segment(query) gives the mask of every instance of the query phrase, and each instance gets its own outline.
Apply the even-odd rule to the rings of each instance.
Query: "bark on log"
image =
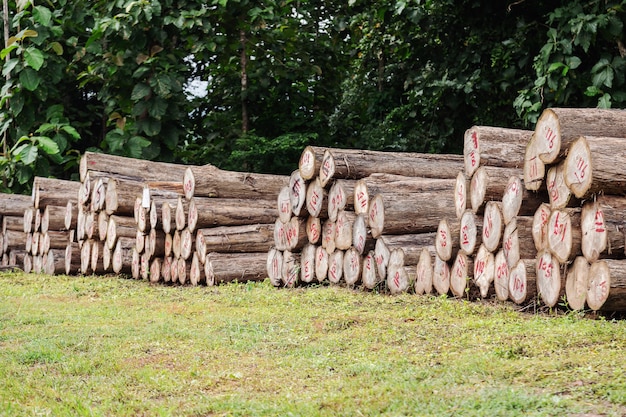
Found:
[[[479,166],[491,166],[517,168],[521,166],[526,144],[530,141],[533,131],[485,126],[474,126],[465,132],[464,139],[464,161],[465,171],[467,175],[471,176]]]
[[[24,229],[24,216],[3,216],[2,219],[2,233],[6,233],[7,230],[12,230],[27,233]]]
[[[566,277],[565,290],[567,305],[571,310],[581,310],[584,308],[587,296],[587,290],[589,278],[589,273],[590,265],[584,257],[578,256],[568,268]]]
[[[200,229],[196,231],[195,248],[201,263],[205,263],[207,253],[218,252],[229,253],[238,252],[242,253],[249,252],[264,252],[269,251],[274,242],[274,224],[252,224],[254,225],[234,226],[226,226],[211,228]]]
[[[32,198],[29,196],[16,194],[12,194],[0,193],[0,216],[23,216],[26,210],[34,207]]]
[[[471,258],[463,252],[458,252],[454,261],[450,274],[450,289],[453,295],[458,298],[462,298],[467,296],[468,283],[470,278],[470,272],[473,268],[473,263]]]
[[[418,263],[416,267],[416,279],[414,285],[415,293],[419,295],[424,294],[430,294],[433,289],[433,264],[431,250],[430,252],[425,246],[421,251]]]
[[[134,224],[134,220],[130,217],[126,217],[113,215],[109,217],[106,236],[106,243],[110,250],[114,249],[117,239],[121,237],[136,238],[137,234],[137,228]]]
[[[594,201],[588,201],[583,204],[581,214],[582,250],[583,255],[589,262],[593,262],[601,258],[623,258],[625,255],[625,241],[624,228],[626,220],[626,198],[610,196],[600,196]]]
[[[563,294],[565,289],[561,274],[559,262],[548,250],[544,250],[537,254],[536,263],[536,277],[538,293],[542,301],[549,307],[554,307]]]
[[[330,148],[325,151],[319,176],[324,187],[331,178],[354,179],[364,178],[374,173],[383,173],[418,177],[454,179],[459,171],[463,170],[463,157],[455,155],[441,155],[414,153],[392,152],[357,150]]]
[[[372,235],[375,239],[383,234],[423,233],[435,231],[440,218],[453,218],[455,214],[454,204],[450,201],[452,197],[450,192],[426,192],[418,194],[406,195],[377,194],[370,202],[370,210],[368,220]]]
[[[469,187],[469,180],[463,172],[459,172],[456,179],[454,193],[454,201],[457,220],[458,219],[460,220],[464,213],[467,208],[468,195]]]
[[[482,215],[480,218],[470,210],[468,208],[463,214],[460,221],[459,244],[460,249],[467,254],[471,255],[475,253],[482,242],[482,233],[478,232],[479,228],[482,229]]]
[[[165,250],[166,234],[162,230],[152,229],[147,237],[147,242],[149,242],[149,252],[150,257],[163,257],[165,254]]]
[[[493,282],[495,278],[495,259],[494,254],[487,249],[483,243],[480,247],[475,257],[474,262],[473,281],[480,291],[480,296],[484,299],[488,297]]]
[[[360,277],[361,277],[362,261],[361,255],[356,249],[351,247],[344,252],[343,261],[343,272],[344,280],[349,288],[353,288],[358,282]]]
[[[42,234],[43,239],[41,241],[40,245],[42,254],[52,249],[65,249],[66,245],[71,242],[71,238],[73,233],[70,231],[49,231]]]
[[[626,194],[626,174],[622,168],[626,162],[626,154],[624,150],[626,146],[626,139],[622,138],[604,137],[582,136],[574,141],[570,146],[565,161],[565,183],[577,198],[587,198],[596,193],[614,194],[621,195]]]
[[[66,205],[68,201],[77,202],[78,191],[80,187],[80,183],[75,181],[63,180],[51,178],[35,177],[33,181],[32,202],[32,207],[44,209],[48,205],[62,206]]]
[[[7,230],[3,235],[3,253],[7,253],[13,249],[24,249],[26,245],[27,236],[28,234],[22,231],[18,230]]]
[[[460,241],[459,237],[460,233],[460,224],[456,221],[449,221],[445,219],[440,220],[435,239],[435,249],[437,254],[442,260],[449,261],[456,257],[459,247]]]
[[[132,238],[126,238],[122,237],[117,240],[112,256],[112,269],[117,275],[122,273],[127,274],[131,273],[133,257],[132,258],[132,253],[134,245],[134,242]]]
[[[509,298],[515,303],[519,305],[529,302],[532,299],[537,296],[536,267],[535,259],[521,259],[510,269],[509,278]]]
[[[96,171],[108,176],[116,176],[138,181],[171,181],[172,178],[181,178],[188,166],[170,163],[158,162],[92,152],[85,152],[82,156],[80,161],[79,168],[80,182],[84,181],[88,171]]]
[[[105,210],[108,215],[115,214],[119,215],[130,216],[134,214],[136,198],[142,196],[144,184],[143,182],[126,180],[125,179],[112,177],[109,180],[107,184],[105,199]]]
[[[220,226],[235,226],[255,224],[267,224],[275,222],[276,218],[276,212],[275,201],[267,200],[226,199],[218,198],[198,198],[194,197],[189,201],[188,222],[187,220],[188,228],[193,232],[198,229]]]
[[[494,287],[497,299],[501,301],[506,301],[509,296],[509,290],[510,270],[503,250],[499,250],[495,256],[494,261],[495,276],[494,277]]]
[[[405,265],[418,265],[422,251],[425,247],[433,256],[435,253],[435,249],[434,245],[436,236],[436,232],[431,232],[429,233],[398,235],[384,235],[379,237],[376,241],[376,246],[379,247],[379,242],[387,247],[389,252],[395,249],[401,249],[404,254],[404,259]]]
[[[536,144],[537,140],[534,134],[527,145],[524,157],[523,173],[524,185],[527,190],[536,191],[542,188],[544,184],[544,180],[546,173],[545,165],[539,156],[539,152]]]
[[[268,252],[266,262],[266,271],[272,285],[276,287],[280,286],[282,282],[282,274],[283,256],[282,252],[275,248],[271,248]]]
[[[589,308],[595,311],[622,311],[626,310],[626,260],[621,260],[605,259],[592,263],[589,272],[589,283],[587,291],[587,304]]]
[[[537,122],[534,135],[539,156],[544,163],[551,164],[563,158],[570,144],[581,135],[617,137],[615,138],[626,137],[626,111],[614,109],[568,108],[548,108],[543,111]]]
[[[52,275],[56,275],[65,273],[65,262],[64,258],[65,254],[65,249],[54,249],[49,251],[48,251],[44,257],[44,267],[43,267],[45,274]]]
[[[329,259],[329,255],[327,251],[323,248],[317,245],[315,255],[315,275],[318,282],[322,282],[326,279],[328,275]]]
[[[580,209],[563,209],[561,210],[553,210],[548,221],[548,226],[547,247],[558,262],[563,263],[574,260],[575,257],[582,255],[581,244],[582,236],[580,218],[581,214]]]
[[[508,168],[502,168],[482,166],[473,175],[470,182],[470,200],[472,209],[475,213],[479,213],[487,202],[492,201],[501,201],[509,184],[510,177],[521,177],[522,171],[518,169]]]
[[[289,178],[287,176],[266,174],[238,172],[223,170],[211,165],[205,165],[198,167],[188,167],[182,176],[185,196],[188,199],[195,196],[229,198],[252,198],[269,199],[270,196],[277,196],[281,188],[288,185]]]

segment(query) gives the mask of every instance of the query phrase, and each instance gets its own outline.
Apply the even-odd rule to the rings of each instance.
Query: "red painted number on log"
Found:
[[[291,212],[291,210],[289,206],[289,202],[282,202],[281,205],[281,213],[286,214]]]
[[[396,288],[399,288],[400,286],[400,275],[399,271],[396,271],[395,276],[394,274],[393,282]]]
[[[359,192],[357,196],[357,200],[362,208],[364,209],[367,205],[367,200],[364,192]]]
[[[303,277],[305,281],[308,281],[311,275],[310,268],[310,263],[309,261],[305,261]]]
[[[595,213],[595,221],[594,219],[595,231],[597,233],[603,233],[606,231],[604,223],[603,213],[602,210],[598,209]]]
[[[490,237],[492,226],[493,228],[493,221],[491,211],[488,215],[486,224],[483,231],[484,236],[488,239]]]
[[[549,151],[553,151],[552,150],[555,145],[556,134],[551,127],[547,126],[545,126],[544,131],[545,137],[548,147]]]
[[[327,177],[329,175],[330,169],[330,161],[331,160],[327,159],[323,162],[322,171],[323,175]]]
[[[529,160],[530,168],[530,176],[533,180],[534,179],[538,176],[538,161],[536,156],[534,157],[533,157]]]
[[[477,278],[481,275],[483,274],[486,265],[486,261],[484,260],[477,260],[475,266],[475,275]]]
[[[478,137],[476,131],[473,131],[471,135],[472,140],[474,149],[478,149]]]
[[[471,167],[476,167],[477,163],[477,159],[476,156],[475,151],[471,151],[469,155]]]
[[[376,201],[372,206],[370,210],[370,218],[373,222],[375,219],[377,215],[378,217],[378,209]]]
[[[553,269],[552,263],[548,262],[545,262],[543,256],[540,260],[539,265],[539,269],[540,271],[544,271],[544,275],[546,279],[551,279],[552,275],[552,267]]]
[[[274,258],[272,262],[272,267],[273,275],[274,277],[278,276],[278,267],[279,269],[278,263],[278,259],[276,258]]]
[[[512,248],[513,244],[513,241],[512,236],[509,236],[503,244],[503,247],[505,255],[508,256],[508,254]]]
[[[446,247],[447,245],[447,234],[445,231],[441,230],[440,233],[441,242],[440,243],[442,247]]]
[[[465,245],[469,245],[469,239],[468,230],[468,226],[466,225],[464,225],[461,230],[462,244]]]
[[[496,271],[497,277],[500,280],[507,276],[507,272],[508,272],[506,263],[503,263],[499,265]]]
[[[586,160],[579,155],[577,155],[576,158],[576,170],[574,174],[579,182],[583,181],[586,175],[586,171],[588,168],[588,164]]]
[[[525,291],[525,287],[524,283],[519,276],[515,275],[514,280],[513,286],[513,290],[518,293],[522,293]]]
[[[558,201],[559,197],[559,193],[558,189],[556,185],[556,180],[552,180],[548,185],[548,187],[552,201]]]
[[[558,212],[556,218],[553,230],[553,235],[557,236],[561,236],[560,237],[561,242],[563,242],[565,238],[566,230],[567,232],[567,227],[566,223],[562,223],[560,217],[561,212]]]
[[[298,197],[300,196],[301,186],[301,185],[300,181],[295,181],[292,187],[292,191],[295,196]]]
[[[375,261],[377,265],[382,265],[384,261],[384,259],[382,255],[376,255],[375,257]]]
[[[510,183],[507,189],[508,192],[514,194],[514,195],[518,195],[519,193],[519,185],[517,181],[512,181],[514,182]]]
[[[364,236],[360,235],[359,235],[356,249],[360,252],[362,252],[364,248],[365,240]]]

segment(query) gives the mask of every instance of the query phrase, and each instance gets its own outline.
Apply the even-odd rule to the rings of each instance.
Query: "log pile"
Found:
[[[34,221],[34,210],[32,197],[28,196],[11,194],[0,194],[0,219],[2,227],[0,231],[0,262],[2,266],[8,269],[13,268],[23,269],[24,259],[26,252],[27,233],[32,229],[32,224]]]

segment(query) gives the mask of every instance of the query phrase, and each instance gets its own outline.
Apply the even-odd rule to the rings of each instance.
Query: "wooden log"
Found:
[[[140,259],[141,255],[139,253],[136,249],[137,248],[132,248],[131,251],[131,277],[134,279],[139,279],[141,274],[140,267],[140,263],[141,265]]]
[[[40,232],[35,232],[33,233],[27,234],[26,238],[25,249],[32,255],[34,250],[34,254],[36,255],[39,249],[39,242]],[[2,244],[3,242],[2,249],[3,253],[9,250],[5,245],[5,240],[3,234]]]
[[[543,111],[537,122],[534,134],[539,157],[546,164],[554,163],[564,158],[564,155],[572,142],[582,135],[611,137],[622,138],[626,137],[626,112],[617,109],[577,108],[548,108]]]
[[[378,275],[383,279],[387,277],[387,269],[391,252],[390,248],[386,243],[384,239],[380,238],[376,239],[374,253],[375,251],[375,258]]]
[[[177,259],[178,281],[182,286],[188,283],[192,283],[190,281],[191,261],[186,260],[181,257]]]
[[[273,233],[274,240],[274,245],[278,251],[283,251],[288,249],[287,235],[287,231],[289,222],[284,224],[279,218],[275,221]]]
[[[194,253],[191,259],[190,270],[189,274],[190,282],[191,286],[196,286],[202,283],[206,283],[206,278],[205,273],[204,264],[200,262],[198,255]]]
[[[189,202],[188,217],[187,226],[191,232],[204,228],[219,226],[235,226],[255,224],[267,224],[275,222],[276,216],[275,201],[267,200],[233,199],[211,198],[200,198],[194,197]]]
[[[369,189],[365,180],[360,180],[355,183],[354,190],[354,212],[358,214],[367,214],[369,209],[370,196]]]
[[[90,254],[91,258],[90,265],[90,269],[93,275],[100,275],[105,273],[105,269],[102,255],[104,243],[98,240],[92,240],[92,248]]]
[[[181,235],[180,231],[176,230],[172,235],[172,242],[171,246],[172,248],[171,252],[174,258],[179,258],[181,254],[182,248],[182,242]]]
[[[566,275],[565,292],[568,308],[575,310],[581,310],[585,307],[585,303],[587,296],[587,290],[589,278],[589,273],[590,265],[584,257],[578,256],[568,268]]]
[[[550,204],[551,209],[559,209],[567,207],[573,199],[572,194],[565,182],[565,166],[564,161],[560,163],[550,167],[547,174],[546,181]],[[576,205],[573,201],[571,205]]]
[[[548,228],[548,223],[551,213],[550,205],[546,203],[539,206],[533,217],[532,232],[533,239],[535,247],[538,252],[546,248],[547,248]]]
[[[44,273],[48,275],[54,275],[63,274],[65,271],[65,262],[64,258],[65,254],[65,249],[53,249],[48,251],[44,257],[44,266],[43,264]]]
[[[588,307],[595,311],[622,311],[626,310],[626,260],[603,259],[592,263],[589,270],[589,280],[586,299]]]
[[[306,221],[306,230],[307,236],[309,243],[314,244],[319,244],[322,233],[322,226],[321,221],[319,217],[313,217],[309,216]]]
[[[24,216],[3,216],[2,219],[2,233],[6,233],[7,230],[12,230],[27,233],[24,229]]]
[[[287,248],[292,251],[300,251],[308,241],[306,230],[306,222],[301,218],[297,217],[293,217],[290,221],[286,226]]]
[[[455,179],[457,173],[463,169],[463,157],[455,155],[441,155],[414,153],[373,151],[329,148],[325,150],[319,175],[322,185],[325,186],[331,178],[354,179],[364,178],[374,173],[383,173],[418,177]]]
[[[363,259],[363,263],[361,277],[361,282],[364,288],[372,290],[377,287],[382,281],[381,277],[378,274],[376,265],[375,254],[374,250],[370,250]]]
[[[340,250],[346,250],[352,246],[353,240],[353,226],[356,216],[354,212],[349,212],[344,210],[338,214],[336,223],[335,224],[335,247]]]
[[[307,185],[306,190],[305,206],[310,216],[326,218],[328,217],[328,194],[321,185],[319,178],[316,178]]]
[[[433,286],[436,292],[440,295],[445,295],[449,293],[450,287],[450,281],[451,277],[450,272],[450,268],[447,262],[441,259],[436,255],[433,268]]]
[[[151,258],[144,252],[140,257],[140,278],[143,280],[149,280],[150,265]],[[178,273],[181,272],[179,268]]]
[[[149,242],[149,251],[147,251],[150,257],[165,257],[166,235],[162,230],[152,229],[147,237],[147,242]]]
[[[487,298],[492,287],[492,284],[495,278],[495,257],[493,253],[486,248],[483,243],[478,250],[474,260],[473,282],[480,289],[480,295],[483,299]]]
[[[484,126],[474,126],[465,132],[464,139],[464,165],[466,174],[470,176],[481,166],[489,166],[518,168],[521,164],[525,150],[525,146],[529,141],[534,131]]]
[[[537,143],[536,135],[533,135],[526,147],[526,151],[524,157],[523,173],[524,185],[527,190],[536,191],[542,188],[544,184],[544,180],[546,173],[545,163],[540,158]]]
[[[526,303],[537,296],[536,266],[535,259],[521,259],[510,269],[509,276],[509,299],[518,305]]]
[[[570,145],[565,161],[564,176],[565,184],[577,198],[588,198],[594,194],[599,193],[622,195],[626,194],[626,176],[622,168],[626,161],[626,156],[624,150],[626,146],[626,140],[624,136],[616,138],[605,137],[581,136]]]
[[[460,246],[459,247],[460,242],[459,238],[460,232],[460,224],[456,221],[449,221],[445,218],[440,220],[435,239],[435,249],[437,254],[442,260],[449,261],[455,258]]]
[[[98,239],[102,241],[106,241],[106,236],[108,231],[109,215],[104,211],[100,211],[97,216],[98,228]],[[133,218],[133,222],[134,224],[134,220]],[[136,225],[135,228],[136,230]]]
[[[433,267],[432,254],[425,246],[421,251],[418,263],[416,267],[416,277],[414,287],[415,293],[419,295],[424,294],[431,294],[433,287]]]
[[[404,261],[406,265],[418,265],[422,251],[425,247],[430,253],[435,254],[435,248],[434,246],[436,235],[435,231],[430,233],[399,235],[383,235],[378,238],[375,245],[377,247],[379,246],[379,242],[387,247],[389,252],[393,251],[395,249],[401,249],[404,255]],[[376,248],[374,252],[379,252]],[[386,257],[389,258],[390,254]]]
[[[132,269],[134,242],[132,238],[122,237],[118,238],[112,253],[112,269],[117,274],[130,274]]]
[[[155,258],[151,261],[150,266],[150,270],[149,279],[150,283],[158,283],[162,278],[161,274],[162,268],[162,262],[161,258]]]
[[[290,201],[292,209],[292,214],[296,216],[300,216],[302,212],[302,208],[304,207],[306,200],[306,184],[305,180],[301,177],[298,170],[293,171],[289,178],[289,183]]]
[[[290,195],[290,190],[288,186],[284,186],[280,191],[277,197],[277,204],[279,219],[284,223],[288,222],[291,218],[292,214],[292,209]]]
[[[195,245],[195,249],[201,263],[205,263],[206,254],[213,252],[231,253],[236,252],[242,253],[249,252],[260,252],[269,251],[274,242],[274,224],[252,224],[254,225],[234,226],[226,226],[211,228],[200,229],[196,231]]]
[[[327,276],[331,284],[339,284],[342,278],[343,274],[343,261],[344,251],[336,250],[329,254],[328,261],[328,269]]]
[[[582,237],[580,218],[581,213],[579,209],[562,209],[560,210],[553,210],[548,221],[548,226],[547,247],[558,262],[563,263],[574,260],[576,256],[582,255],[581,243]]]
[[[352,288],[358,283],[361,276],[362,270],[362,260],[361,255],[355,248],[351,247],[344,252],[343,261],[343,274],[344,280],[348,287]]]
[[[301,155],[299,161],[299,170],[301,177],[305,180],[310,180],[317,176],[320,169],[322,163],[323,153],[324,152],[323,148],[316,147],[310,146],[306,146]]]
[[[389,268],[386,283],[387,287],[391,294],[398,294],[406,292],[410,286],[411,282],[411,276],[409,268],[412,270],[416,267],[414,266],[408,268],[402,265],[391,265]]]
[[[41,253],[45,253],[52,249],[65,249],[68,243],[72,241],[72,237],[73,233],[70,231],[53,231],[51,230],[42,234],[42,240],[40,237],[40,245]]]
[[[237,172],[223,170],[211,165],[203,165],[205,166],[187,167],[183,176],[184,195],[188,200],[195,196],[208,197],[231,198],[243,199],[247,198],[254,199],[267,199],[271,196],[277,196],[281,188],[289,184],[289,177],[280,175],[262,174],[255,173]]]
[[[84,181],[88,171],[97,171],[102,173],[107,176],[116,176],[139,181],[169,181],[173,178],[177,178],[182,177],[187,166],[176,164],[150,161],[100,153],[88,152],[83,153],[80,161],[79,168],[80,181]]]
[[[364,182],[370,195],[389,193],[400,194],[412,194],[424,192],[447,191],[454,193],[458,177],[453,179],[447,178],[434,178],[378,173],[372,173],[372,174],[356,182]]]
[[[474,254],[475,252],[482,242],[482,233],[478,232],[479,228],[482,229],[482,215],[480,218],[470,210],[468,208],[463,214],[460,221],[459,238],[459,249],[469,255]]]
[[[28,234],[20,230],[7,230],[3,235],[3,242],[2,253],[7,253],[13,249],[24,249],[26,245],[26,242]]]
[[[582,238],[581,248],[583,255],[589,262],[593,262],[601,258],[623,258],[625,255],[625,239],[624,230],[626,215],[626,198],[611,196],[600,196],[595,200],[587,201],[583,204],[581,212],[581,228]]]
[[[404,195],[377,194],[370,202],[370,210],[368,218],[372,236],[376,238],[383,234],[423,233],[436,231],[436,226],[441,218],[451,218],[455,216],[455,208],[450,200],[451,196],[449,192],[425,192],[420,194]]]
[[[106,242],[107,246],[112,250],[114,249],[117,239],[121,237],[133,238],[137,238],[137,228],[134,224],[134,220],[130,217],[110,215],[107,227]]]
[[[354,190],[356,182],[351,180],[334,180],[331,186],[328,195],[328,218],[332,221],[336,221],[336,215],[343,209],[354,210]]]
[[[315,278],[315,264],[316,246],[308,243],[303,247],[300,258],[300,278],[301,282],[306,283],[311,283]]]
[[[275,248],[271,248],[268,252],[266,262],[266,271],[272,285],[276,287],[280,286],[282,283],[282,275],[283,255],[282,251]]]
[[[104,207],[107,214],[114,214],[126,216],[130,216],[134,214],[135,206],[135,201],[137,197],[142,196],[144,186],[144,182],[140,181],[129,180],[121,178],[111,177],[107,184]]]
[[[292,288],[298,284],[300,277],[300,254],[289,251],[283,251],[282,281],[282,285],[288,288]]]
[[[34,217],[34,211],[35,211],[34,207],[30,207],[25,210],[24,209],[22,222],[23,226],[23,231],[26,233],[32,233],[33,231]],[[0,194],[0,198],[2,198],[2,194]],[[0,214],[1,217],[4,214]]]
[[[503,228],[503,221],[501,207],[501,203],[493,201],[486,203],[483,222],[482,235],[481,237],[482,243],[489,252],[496,252],[499,247],[500,247]]]
[[[194,219],[198,220],[199,215],[195,214],[199,211],[197,210],[204,212],[205,206],[199,207],[198,204],[198,200],[193,200],[196,204],[195,211],[196,209],[196,213],[191,214],[190,201],[185,200],[179,195],[177,202],[175,212],[175,222],[176,230],[181,231],[189,224],[188,217],[189,220]],[[209,227],[208,223],[207,225],[203,225],[203,227]],[[195,227],[191,229],[195,232]]]
[[[368,231],[366,217],[365,215],[357,215],[355,219],[353,224],[352,237],[352,246],[361,254],[362,254],[374,248],[375,244],[375,240]]]
[[[34,207],[33,204],[33,199],[29,196],[16,194],[12,194],[0,193],[0,216],[23,216],[26,210]]]
[[[172,257],[165,257],[162,259],[161,270],[161,277],[164,283],[171,283],[172,281],[171,271],[172,267],[173,259]],[[204,271],[203,274],[204,276]]]
[[[64,220],[64,226],[66,230],[76,230],[78,222],[78,209],[77,204],[71,201],[67,202]]]
[[[80,255],[81,266],[80,267],[80,272],[85,275],[91,272],[91,252],[94,240],[89,239],[82,243]]]
[[[510,270],[503,250],[501,250],[496,253],[494,260],[494,268],[495,272],[494,279],[494,287],[496,296],[498,300],[502,301],[506,301],[509,297],[509,290]]]
[[[66,205],[68,201],[77,202],[78,191],[80,187],[80,183],[75,181],[63,180],[51,178],[35,177],[33,181],[32,202],[33,207],[43,209],[48,205],[61,206]]]
[[[67,275],[75,275],[79,273],[81,268],[81,250],[77,242],[71,242],[66,246],[64,256],[64,267],[65,265],[64,273]]]
[[[537,252],[532,235],[533,217],[523,216],[518,216],[505,227],[502,240],[502,249],[509,268],[514,267],[520,259],[531,259],[535,257]]]
[[[536,192],[531,192],[524,187],[519,177],[514,176],[509,178],[505,191],[502,198],[502,212],[505,225],[512,221],[516,216],[524,216],[533,215],[539,206],[547,200],[546,193],[542,191]]]
[[[522,171],[518,169],[481,166],[475,172],[470,181],[470,201],[472,209],[475,213],[480,213],[486,203],[490,201],[502,201],[502,198],[508,186],[511,177],[521,178]]]
[[[170,279],[171,284],[176,284],[178,281],[178,258],[172,256],[171,258],[171,262],[169,263],[170,269],[169,273]]]
[[[169,201],[167,199],[161,203],[161,224],[162,228],[165,233],[171,233],[175,227],[174,221],[174,217],[176,217],[171,215],[175,210],[176,205]],[[159,204],[157,201],[157,206]]]
[[[96,213],[92,211],[85,212],[84,233],[87,239],[93,239],[98,237],[98,224],[97,220]]]
[[[464,213],[467,208],[468,195],[469,187],[469,181],[467,177],[464,172],[459,172],[456,179],[454,193],[454,201],[457,220],[458,219],[460,220]]]
[[[25,273],[31,273],[33,270],[33,266],[32,255],[27,253],[24,257],[23,264],[23,269]]]
[[[473,268],[473,263],[471,258],[464,252],[457,252],[450,274],[450,289],[453,295],[458,298],[462,298],[467,296],[468,288],[468,284],[470,277],[470,272]]]
[[[28,253],[24,250],[14,249],[9,252],[9,259],[8,264],[10,265],[23,266],[24,258],[27,254]]]
[[[104,209],[106,198],[106,185],[108,181],[108,178],[106,178],[107,182],[103,178],[99,178],[95,180],[91,190],[90,207],[89,205],[91,211],[98,212]]]
[[[324,282],[328,276],[329,258],[329,254],[325,249],[320,246],[316,246],[315,257],[315,276],[318,282]]]
[[[40,232],[41,230],[41,217],[42,211],[38,209],[35,209],[34,216],[35,217],[34,221],[33,230],[36,232]]]
[[[538,293],[545,305],[549,307],[554,307],[563,294],[565,289],[562,281],[560,267],[558,260],[548,250],[544,250],[539,252],[536,259],[536,278]]]
[[[335,244],[336,227],[336,223],[329,220],[327,220],[323,223],[322,230],[321,246],[330,254],[334,252],[336,247]]]
[[[187,227],[181,231],[181,258],[186,261],[190,259],[193,253],[195,253],[196,249],[195,241],[196,241],[195,237],[191,231]]]
[[[43,266],[43,256],[41,255],[33,255],[32,260],[32,272],[37,274],[41,274],[44,273]]]

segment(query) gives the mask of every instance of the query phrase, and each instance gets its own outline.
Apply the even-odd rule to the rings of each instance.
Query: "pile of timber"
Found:
[[[0,258],[3,269],[17,268],[22,269],[26,252],[25,248],[27,239],[26,228],[24,221],[27,213],[33,214],[33,202],[30,196],[10,194],[0,194],[0,219],[2,223],[2,228],[0,232]]]
[[[626,110],[550,108],[544,111],[538,121],[534,132],[526,147],[523,161],[524,181],[528,190],[547,189],[548,198],[536,211],[533,217],[532,232],[537,251],[533,269],[540,297],[547,306],[555,306],[559,300],[565,299],[569,308],[613,311],[626,309],[626,263],[624,227],[626,222],[626,173],[622,167],[626,160]]]
[[[452,195],[455,182],[454,175],[464,164],[461,156],[350,150],[309,146],[302,152],[298,169],[291,174],[289,185],[281,190],[277,199],[278,212],[274,232],[274,247],[268,252],[267,273],[274,286],[292,286],[298,283],[324,282],[368,289],[387,289],[391,294],[406,291],[414,280],[420,258],[434,254],[434,242],[438,216],[451,211],[452,203],[445,198]]]

